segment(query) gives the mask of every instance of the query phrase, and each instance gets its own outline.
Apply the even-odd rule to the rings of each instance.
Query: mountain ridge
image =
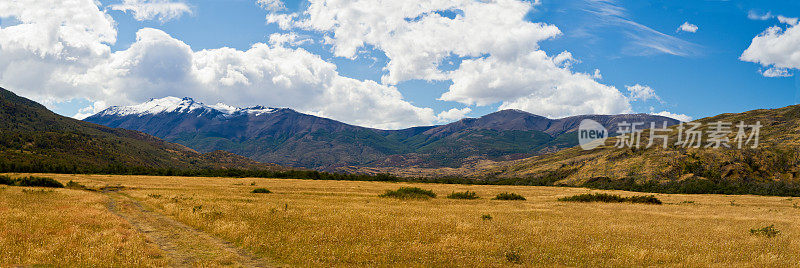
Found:
[[[231,153],[214,150],[203,154],[183,145],[167,142],[151,135],[136,131],[108,127],[57,115],[42,105],[31,100],[19,96],[8,90],[0,88],[0,170],[21,171],[29,170],[79,173],[122,168],[183,169],[271,168],[275,165],[261,164],[254,161]]]
[[[224,150],[248,157],[257,161],[324,170],[332,170],[342,166],[455,167],[476,159],[510,160],[559,150],[578,144],[573,131],[583,118],[593,118],[612,129],[614,123],[625,120],[656,121],[667,121],[671,126],[679,121],[669,118],[652,115],[588,115],[558,119],[551,119],[518,110],[503,110],[477,118],[467,118],[445,125],[424,126],[395,130],[384,130],[352,125],[331,119],[304,114],[288,108],[269,108],[258,106],[262,112],[240,112],[244,109],[222,104],[208,106],[188,98],[153,99],[158,103],[171,103],[174,107],[163,107],[150,103],[135,105],[149,112],[132,113],[119,111],[136,111],[143,110],[123,107],[111,107],[83,120],[104,125],[141,131],[204,152],[216,150]],[[226,111],[217,110],[214,106],[224,107]]]

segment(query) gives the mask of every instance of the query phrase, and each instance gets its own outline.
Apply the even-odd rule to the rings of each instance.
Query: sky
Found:
[[[621,0],[531,1],[509,0],[484,1],[462,0],[393,1],[369,0],[236,0],[220,1],[138,0],[70,0],[58,1],[20,0],[0,2],[0,86],[41,103],[59,114],[80,119],[114,105],[131,105],[166,96],[189,97],[209,105],[219,103],[243,107],[259,105],[288,108],[357,125],[387,129],[447,123],[466,117],[478,117],[501,109],[517,109],[552,118],[584,114],[652,113],[687,121],[717,114],[794,105],[800,101],[800,25],[800,1],[627,1]]]

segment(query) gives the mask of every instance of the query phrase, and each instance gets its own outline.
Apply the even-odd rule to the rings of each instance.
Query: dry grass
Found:
[[[780,197],[702,195],[655,195],[666,204],[659,206],[638,204],[580,203],[558,202],[557,198],[592,192],[603,192],[629,196],[637,194],[618,191],[594,191],[576,188],[454,185],[327,181],[125,176],[48,175],[63,182],[74,180],[91,187],[120,184],[126,186],[125,193],[182,222],[229,241],[262,257],[295,266],[504,266],[518,263],[523,265],[610,266],[796,266],[800,264],[800,224],[800,213],[789,199]],[[419,187],[432,190],[441,197],[427,200],[405,200],[378,198],[379,194],[402,186]],[[502,192],[515,192],[527,197],[526,201],[495,201],[488,198]],[[457,200],[441,198],[450,193],[469,190],[484,198],[474,200]],[[774,237],[751,235],[749,230],[772,225],[781,233]],[[251,182],[271,190],[272,194],[253,194]]]
[[[60,267],[107,267],[166,266],[161,250],[147,243],[143,235],[138,233],[126,222],[110,213],[105,207],[106,197],[94,192],[66,189],[0,186],[0,266],[31,265],[39,264]]]

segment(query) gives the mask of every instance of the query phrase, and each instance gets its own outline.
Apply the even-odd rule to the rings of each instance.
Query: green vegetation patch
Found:
[[[518,194],[514,193],[501,193],[492,199],[495,200],[526,200],[526,198]]]
[[[252,193],[271,193],[271,191],[265,188],[256,188],[252,190]]]
[[[63,184],[51,178],[30,176],[16,179],[13,179],[7,176],[0,176],[0,184],[12,186],[42,187],[59,188],[63,188],[64,186]]]
[[[662,204],[662,202],[653,195],[647,196],[642,196],[622,197],[618,195],[607,194],[603,193],[597,193],[593,194],[582,194],[558,199],[559,201],[574,202],[594,202],[617,203],[621,203],[625,202],[630,203],[653,204]]]
[[[474,192],[468,191],[464,191],[466,192],[454,192],[448,195],[447,198],[450,199],[479,199],[480,197]]]
[[[388,190],[383,194],[379,195],[379,197],[386,197],[402,199],[424,199],[435,198],[436,194],[430,190],[426,190],[416,187],[401,187],[397,190]]]
[[[770,225],[762,228],[756,229],[751,229],[750,231],[751,235],[763,236],[768,237],[774,237],[780,234],[780,231],[774,228],[774,225]]]

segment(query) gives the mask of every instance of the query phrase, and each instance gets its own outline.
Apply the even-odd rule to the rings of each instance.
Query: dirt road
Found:
[[[104,189],[103,191],[109,198],[108,208],[113,213],[127,220],[140,232],[144,234],[164,251],[173,266],[181,267],[212,266],[258,267],[275,267],[279,266],[260,259],[241,249],[237,248],[230,243],[214,237],[177,221],[144,206],[139,202],[117,189]]]

